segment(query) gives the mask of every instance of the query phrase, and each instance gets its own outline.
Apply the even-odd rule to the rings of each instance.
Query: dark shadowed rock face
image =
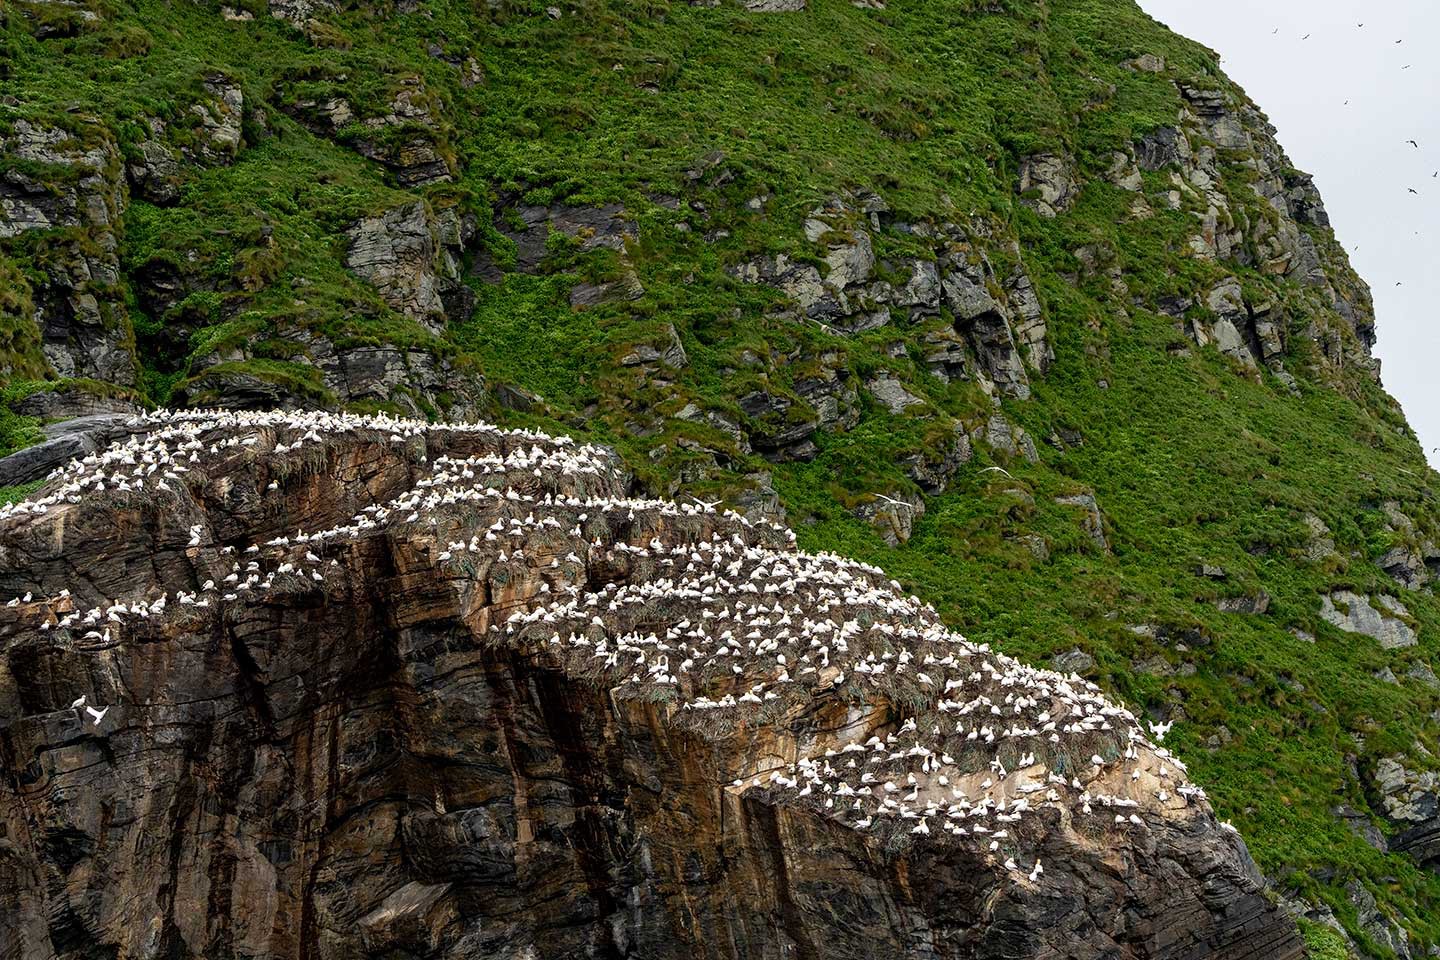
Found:
[[[796,551],[789,531],[704,507],[625,499],[629,480],[605,451],[535,434],[314,415],[197,414],[137,423],[146,435],[66,468],[29,502],[0,511],[0,597],[0,688],[0,957],[866,958],[1297,958],[1295,928],[1267,899],[1240,838],[1220,827],[1181,764],[1081,679],[1026,667],[954,635],[873,568]]]

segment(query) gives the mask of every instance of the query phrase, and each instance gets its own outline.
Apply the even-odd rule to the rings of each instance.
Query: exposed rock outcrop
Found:
[[[424,200],[417,200],[362,219],[345,231],[350,243],[344,262],[355,274],[375,286],[383,298],[394,310],[424,325],[432,334],[441,332],[448,316],[457,321],[467,319],[475,298],[462,279],[464,249],[473,232],[473,222],[452,206],[434,210]]]
[[[1328,216],[1309,176],[1295,170],[1275,138],[1275,129],[1252,103],[1235,103],[1227,93],[1180,83],[1179,89],[1185,104],[1178,126],[1157,128],[1134,144],[1133,154],[1140,171],[1167,172],[1171,187],[1166,203],[1173,209],[1193,209],[1199,221],[1189,252],[1200,259],[1237,264],[1296,281],[1312,291],[1318,314],[1304,331],[1328,362],[1339,367],[1358,367],[1378,378],[1378,362],[1370,355],[1374,340],[1374,316],[1369,290],[1351,268],[1342,250],[1319,239],[1309,228],[1328,228]],[[1283,369],[1291,323],[1268,302],[1247,303],[1233,277],[1207,294],[1208,316],[1187,323],[1187,333],[1201,345],[1212,342],[1242,363],[1267,367],[1293,390],[1293,378]],[[1226,167],[1243,167],[1249,187],[1263,204],[1254,213],[1227,192],[1223,182]]]
[[[420,77],[401,78],[390,94],[388,103],[372,115],[358,115],[357,109],[345,95],[300,99],[289,106],[289,111],[316,134],[345,142],[360,154],[383,165],[402,187],[416,187],[453,180],[455,170],[448,125],[444,118],[439,98],[428,89]],[[310,5],[311,0],[285,0],[286,7]]]
[[[957,959],[1038,956],[1294,960],[1302,950],[1292,922],[1267,900],[1239,837],[1221,828],[1179,763],[1085,681],[1025,667],[954,635],[871,567],[796,551],[789,532],[700,507],[626,499],[627,478],[605,451],[531,433],[350,418],[188,414],[145,421],[146,438],[65,470],[28,502],[0,509],[0,592],[21,599],[0,609],[0,758],[18,776],[0,781],[0,937],[20,955],[436,956],[865,957],[881,952]]]
[[[1417,770],[1407,766],[1407,757],[1397,755],[1382,758],[1377,762],[1370,782],[1380,799],[1380,810],[1398,831],[1389,841],[1389,848],[1407,853],[1429,869],[1440,872],[1440,774],[1433,770]]]
[[[1064,156],[1055,154],[1041,154],[1025,158],[1021,163],[1018,188],[1022,201],[1044,217],[1052,219],[1069,209],[1079,191],[1078,177],[1075,172],[1073,161]]]
[[[135,144],[126,159],[126,170],[132,190],[148,201],[163,205],[176,203],[180,196],[180,188],[187,170],[228,164],[234,161],[244,145],[242,123],[245,104],[242,89],[224,74],[212,73],[203,77],[202,84],[207,96],[188,107],[180,121],[171,124],[156,116],[145,121],[149,136]]]
[[[1342,630],[1367,636],[1379,641],[1384,649],[1394,649],[1412,646],[1419,642],[1415,630],[1406,620],[1410,613],[1397,598],[1382,595],[1372,598],[1341,590],[1321,597],[1320,617]]]
[[[947,310],[954,324],[928,328],[920,339],[930,371],[942,380],[976,380],[989,392],[1021,398],[1030,396],[1030,373],[1043,373],[1054,359],[1041,304],[1022,262],[1018,245],[997,241],[989,224],[912,224],[895,221],[883,199],[872,194],[835,198],[812,210],[803,223],[804,237],[818,249],[825,269],[782,253],[741,262],[732,271],[742,282],[767,284],[780,290],[796,313],[843,333],[856,334],[902,321],[936,317]],[[875,255],[875,237],[883,230],[905,235],[912,242],[918,238],[933,247],[933,258],[881,264]],[[990,249],[1014,262],[1008,273],[999,274],[990,259]],[[883,272],[905,278],[899,285],[879,276]]]
[[[0,205],[0,243],[28,234],[40,280],[31,283],[30,298],[46,361],[62,377],[90,377],[125,386],[136,384],[137,369],[119,269],[117,229],[127,198],[120,155],[112,135],[98,123],[77,115],[68,118],[69,127],[47,126],[20,119],[0,127]]]

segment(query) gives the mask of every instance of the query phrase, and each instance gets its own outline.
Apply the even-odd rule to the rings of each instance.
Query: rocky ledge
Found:
[[[57,471],[30,500],[0,510],[0,630],[0,938],[4,957],[567,957],[1300,958],[1295,927],[1267,898],[1240,837],[1217,822],[1200,788],[1132,715],[1079,678],[1027,667],[947,630],[934,613],[874,568],[797,550],[790,531],[704,506],[633,498],[619,463],[605,450],[531,432],[328,415],[187,412],[137,420],[130,437]]]

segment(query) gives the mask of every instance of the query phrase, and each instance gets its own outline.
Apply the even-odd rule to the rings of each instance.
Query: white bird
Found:
[[[80,697],[73,701],[70,707],[73,709],[78,709],[84,707],[87,701],[87,695],[81,695]]]
[[[109,711],[110,707],[105,707],[102,711],[88,706],[84,708],[93,720],[93,725],[98,727],[101,722]]]

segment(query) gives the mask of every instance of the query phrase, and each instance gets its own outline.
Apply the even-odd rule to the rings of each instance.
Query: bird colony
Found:
[[[668,721],[705,738],[739,738],[738,768],[716,771],[717,783],[736,797],[801,807],[889,844],[962,843],[1016,883],[1042,884],[1041,842],[1059,826],[1082,832],[1145,831],[1168,819],[1211,818],[1203,790],[1187,781],[1184,764],[1160,745],[1168,725],[1144,725],[1081,678],[1032,668],[947,630],[935,612],[872,566],[796,549],[792,532],[707,503],[630,498],[615,456],[599,447],[531,431],[325,413],[189,411],[150,414],[130,439],[59,469],[31,499],[0,508],[0,540],[17,524],[45,523],[94,498],[171,497],[195,580],[173,593],[115,598],[21,595],[9,600],[5,614],[36,620],[53,641],[81,650],[121,650],[136,621],[216,615],[274,590],[342,593],[348,546],[372,536],[407,542],[459,597],[473,584],[488,581],[493,601],[464,622],[486,643],[518,648],[574,678],[603,685],[614,697],[651,703]],[[406,461],[413,482],[394,497],[366,505],[339,526],[283,533],[256,543],[217,543],[195,499],[224,457],[251,457],[257,498],[286,498],[293,474],[276,469],[337,444],[379,444]],[[74,702],[96,736],[127,718],[123,697],[115,714],[82,696]]]

